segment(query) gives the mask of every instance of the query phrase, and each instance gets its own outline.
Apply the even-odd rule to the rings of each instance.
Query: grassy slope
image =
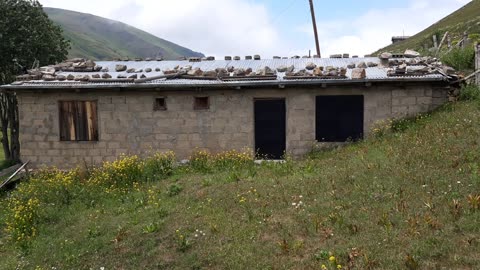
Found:
[[[432,36],[436,33],[439,43],[447,30],[452,35],[452,42],[459,41],[461,40],[464,32],[466,31],[470,34],[476,33],[480,34],[480,0],[474,0],[466,5],[423,31],[400,43],[390,45],[375,52],[371,55],[376,55],[383,51],[403,53],[407,49],[421,50],[426,43],[429,47],[433,47],[433,43]]]
[[[385,135],[379,139],[372,139],[338,150],[321,154],[312,159],[293,163],[264,165],[234,173],[225,171],[208,174],[177,172],[169,179],[143,185],[139,189],[117,197],[94,197],[88,205],[74,201],[69,207],[45,209],[50,217],[40,225],[40,234],[29,253],[20,257],[9,245],[4,235],[0,235],[0,269],[14,269],[17,264],[29,269],[39,265],[49,269],[54,265],[59,269],[98,269],[103,266],[110,269],[318,269],[326,260],[322,258],[322,251],[332,252],[346,269],[349,256],[354,248],[359,254],[352,263],[356,269],[405,269],[406,256],[411,255],[419,265],[419,269],[480,269],[480,210],[473,211],[467,202],[467,195],[478,193],[480,188],[480,104],[472,102],[461,102],[447,107],[429,117],[423,118],[403,132]],[[168,196],[166,191],[174,183],[185,188],[176,196]],[[145,203],[148,191],[160,197],[159,206]],[[189,245],[184,250],[176,234],[177,229],[189,239]],[[453,199],[458,199],[461,207],[457,215],[453,215]],[[197,229],[206,232],[205,236],[194,237]],[[297,208],[291,203],[304,202],[304,206]]]
[[[158,53],[167,59],[176,59],[182,56],[204,56],[200,53],[198,53],[130,26],[119,22],[83,13],[53,8],[44,8],[46,12],[52,20],[63,28],[65,37],[72,41],[72,47],[70,51],[70,57],[80,57],[103,60],[110,60],[114,58],[119,58],[127,56],[132,58],[137,57],[156,57]]]

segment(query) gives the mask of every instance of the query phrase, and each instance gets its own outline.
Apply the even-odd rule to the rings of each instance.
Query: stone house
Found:
[[[36,166],[44,165],[65,168],[83,164],[99,164],[123,154],[145,154],[152,151],[174,151],[180,160],[186,158],[197,148],[215,152],[233,149],[253,149],[262,155],[278,160],[285,152],[299,157],[308,152],[316,142],[341,142],[363,138],[377,121],[410,116],[431,110],[448,101],[448,76],[425,69],[421,64],[422,59],[357,58],[353,59],[278,59],[261,60],[257,57],[246,60],[234,60],[192,59],[184,61],[112,61],[95,63],[78,59],[52,67],[31,71],[16,82],[2,87],[3,91],[15,91],[19,100],[21,157]]]

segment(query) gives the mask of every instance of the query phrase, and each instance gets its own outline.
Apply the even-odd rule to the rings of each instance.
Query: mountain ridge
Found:
[[[69,52],[69,57],[79,57],[97,60],[110,60],[116,58],[132,58],[161,57],[167,60],[173,60],[182,57],[203,57],[203,54],[184,47],[164,39],[155,36],[147,32],[119,21],[109,19],[94,15],[63,9],[44,7],[44,10],[51,20],[62,28],[64,32],[64,37],[71,41],[71,48]]]

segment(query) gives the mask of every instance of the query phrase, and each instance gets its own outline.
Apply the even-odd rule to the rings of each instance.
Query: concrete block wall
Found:
[[[286,142],[287,152],[299,156],[308,152],[315,142],[315,97],[319,95],[364,95],[365,106],[364,115],[364,132],[368,133],[372,125],[377,121],[395,117],[404,117],[431,110],[447,101],[447,89],[418,85],[409,87],[375,86],[369,87],[290,88],[282,89],[206,90],[201,92],[188,90],[172,91],[93,91],[84,92],[48,91],[41,92],[21,91],[17,93],[19,102],[21,154],[23,160],[30,160],[33,166],[56,166],[62,168],[74,167],[80,164],[99,164],[104,161],[113,160],[121,154],[133,154],[146,155],[150,152],[174,150],[179,159],[188,158],[195,149],[204,149],[213,152],[235,149],[254,148],[254,99],[259,98],[285,98],[286,102],[287,135]],[[65,142],[59,140],[59,121],[58,102],[63,100],[96,100],[98,104],[98,120],[99,142]],[[193,109],[194,96],[210,96],[210,109],[198,111]],[[167,111],[153,111],[154,102],[159,96],[166,99]]]
[[[444,88],[436,88],[426,86],[428,87],[420,87],[413,89],[398,89],[392,90],[392,118],[398,118],[411,117],[421,113],[427,112],[432,110],[447,102],[448,100],[448,89]]]

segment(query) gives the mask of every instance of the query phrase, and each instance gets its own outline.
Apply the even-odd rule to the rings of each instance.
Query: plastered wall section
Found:
[[[258,89],[193,91],[188,90],[166,91],[92,91],[77,93],[72,92],[50,91],[37,92],[23,91],[17,93],[19,102],[20,124],[21,158],[25,161],[29,160],[34,167],[49,166],[68,168],[86,164],[91,165],[113,160],[122,154],[147,155],[152,152],[173,150],[179,159],[187,159],[193,151],[200,149],[216,152],[234,149],[238,150],[247,149],[254,151],[254,100],[260,98],[285,98],[287,108],[286,112],[287,130],[286,138],[287,152],[299,157],[311,150],[315,140],[315,97],[319,95],[364,95],[364,130],[367,135],[373,124],[384,119],[405,117],[432,110],[447,101],[447,92],[446,88],[418,85],[410,87],[384,87],[378,86],[355,88],[340,87],[331,88]],[[65,142],[59,140],[59,115],[58,102],[66,100],[96,100],[98,104],[98,118],[99,142]],[[209,96],[211,107],[207,110],[194,110],[193,105],[195,96]],[[166,98],[167,111],[153,111],[154,100],[161,97]]]

